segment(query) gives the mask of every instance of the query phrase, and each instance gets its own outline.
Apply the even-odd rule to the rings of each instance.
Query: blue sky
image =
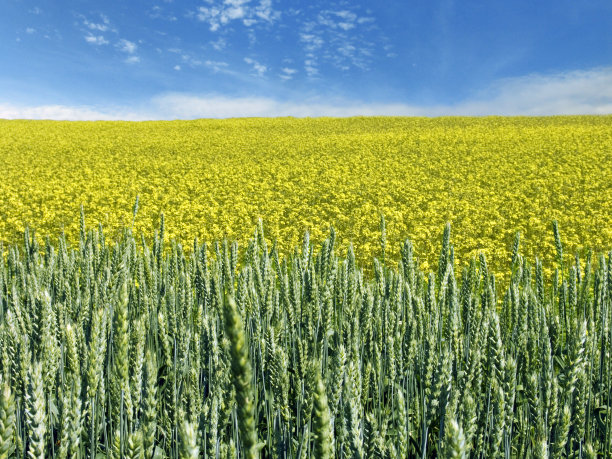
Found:
[[[399,115],[444,115],[612,113],[612,4],[611,0],[419,1],[285,1],[277,0],[123,1],[119,2],[0,0],[0,118],[111,119],[159,119],[242,116]]]

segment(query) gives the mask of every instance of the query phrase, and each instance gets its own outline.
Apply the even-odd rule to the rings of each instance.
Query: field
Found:
[[[9,458],[367,458],[489,458],[597,458],[612,454],[612,116],[536,118],[455,118],[251,119],[132,123],[94,122],[0,121],[0,445],[0,459]]]
[[[446,222],[452,223],[455,256],[463,267],[482,250],[494,272],[505,273],[515,232],[521,230],[524,252],[531,257],[539,256],[549,267],[554,258],[551,221],[557,219],[569,254],[580,248],[606,249],[612,238],[612,116],[536,118],[450,118],[246,119],[131,123],[106,122],[0,121],[0,157],[2,161],[0,188],[0,241],[20,242],[26,224],[36,229],[38,235],[58,235],[63,228],[70,243],[77,241],[79,206],[83,204],[88,224],[102,223],[108,237],[116,237],[121,227],[131,225],[134,199],[141,197],[134,230],[149,237],[158,225],[161,211],[165,214],[167,237],[191,246],[194,239],[211,242],[226,235],[244,245],[261,216],[270,240],[276,239],[283,255],[300,242],[307,228],[313,242],[320,243],[329,233],[330,224],[337,230],[339,250],[344,253],[352,241],[358,261],[371,268],[371,256],[379,254],[379,214],[386,216],[389,255],[397,258],[400,243],[408,237],[413,241],[425,272],[436,267],[439,236]]]
[[[500,293],[484,256],[456,277],[449,228],[444,233],[436,275],[423,273],[416,267],[412,245],[405,241],[397,269],[376,261],[374,277],[366,277],[351,254],[344,260],[335,255],[333,233],[318,252],[306,243],[290,260],[280,260],[259,228],[243,254],[225,242],[209,258],[206,245],[199,245],[187,256],[175,243],[165,252],[162,228],[150,247],[133,238],[128,228],[119,244],[107,244],[103,233],[83,227],[77,250],[67,249],[65,239],[44,248],[28,235],[0,264],[0,458],[12,457],[211,458],[297,457],[301,458],[510,457],[609,457],[612,452],[612,419],[609,408],[612,397],[612,252],[574,264],[558,238],[554,279],[546,282],[541,264],[521,257],[518,238],[512,253],[510,288]]]

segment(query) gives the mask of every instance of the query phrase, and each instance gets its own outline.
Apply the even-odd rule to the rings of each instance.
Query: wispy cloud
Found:
[[[229,73],[229,65],[227,62],[210,60],[205,60],[204,65],[216,73]]]
[[[143,120],[148,118],[142,114],[120,108],[98,109],[92,107],[82,106],[52,105],[30,106],[31,107],[0,103],[0,119],[42,119],[65,120]]]
[[[260,0],[260,2],[254,11],[257,19],[270,23],[271,23],[279,19],[281,15],[280,11],[274,10],[272,7],[272,0]]]
[[[123,61],[128,64],[136,64],[141,61],[140,57],[135,54],[138,48],[137,44],[133,42],[126,39],[120,39],[115,46],[122,52],[129,56]]]
[[[398,103],[366,103],[341,99],[280,101],[272,98],[245,97],[235,98],[211,95],[200,95],[173,93],[156,96],[147,104],[136,110],[129,107],[118,107],[107,109],[93,107],[50,105],[31,107],[0,104],[0,118],[59,119],[125,119],[129,120],[215,118],[263,116],[353,116],[394,115],[398,116],[499,115],[533,115],[612,114],[612,67],[545,75],[529,75],[524,77],[501,80],[474,97],[454,105],[423,106]]]
[[[180,58],[181,62],[185,65],[193,68],[202,66],[205,63],[199,58],[194,56],[183,50],[179,48],[168,48],[168,52],[178,55]]]
[[[104,38],[104,36],[100,35],[93,35],[89,34],[84,37],[85,41],[90,44],[95,45],[105,45],[109,44],[109,41]]]
[[[322,37],[316,33],[313,33],[311,26],[307,26],[308,33],[304,32],[300,34],[300,40],[303,45],[306,57],[304,61],[304,69],[307,75],[311,77],[318,75],[318,58],[321,50],[325,42]]]
[[[26,29],[26,33],[29,34],[34,34],[36,31],[36,29],[31,27],[27,27]]]
[[[117,33],[117,29],[113,28],[109,19],[105,14],[98,15],[99,20],[93,21],[82,15],[76,15],[80,18],[80,22],[77,27],[87,35],[83,36],[87,43],[94,45],[106,45],[110,42],[104,37],[109,33]]]
[[[300,33],[300,40],[304,43],[304,47],[307,52],[312,53],[318,51],[322,47],[325,42],[322,37],[316,34],[312,33]]]
[[[253,59],[246,57],[248,58],[244,58],[244,62],[250,65],[254,74],[260,77],[264,76],[264,75],[268,69],[266,65],[264,65]]]
[[[355,28],[357,24],[363,24],[374,21],[374,18],[368,17],[360,17],[354,12],[347,10],[334,11],[324,10],[319,14],[318,21],[320,25],[328,27],[332,29],[340,29],[347,31]]]
[[[186,66],[192,68],[204,67],[215,73],[221,73],[235,76],[237,73],[231,70],[228,62],[210,59],[203,59],[193,55],[186,51],[180,48],[169,48],[167,51],[178,56],[180,59],[181,64],[177,64],[174,68],[176,71],[178,66],[178,70],[182,69]]]
[[[135,43],[125,39],[120,39],[117,44],[117,48],[118,47],[120,51],[130,54],[134,54],[135,53],[137,49],[137,45]]]
[[[318,75],[320,62],[325,61],[342,70],[348,70],[354,67],[367,70],[372,59],[371,58],[376,45],[372,40],[371,32],[376,30],[374,17],[361,15],[356,11],[344,8],[342,9],[328,9],[319,11],[314,18],[303,23],[299,37],[305,54],[304,69],[307,75],[312,77]]]
[[[310,77],[319,77],[320,67],[325,63],[330,64],[338,69],[347,70],[354,68],[368,70],[376,50],[382,55],[392,56],[390,52],[385,53],[382,49],[380,31],[377,26],[375,18],[358,8],[341,3],[342,7],[334,8],[333,3],[331,8],[321,10],[315,7],[306,8],[302,10],[286,9],[285,15],[296,19],[298,26],[295,30],[290,32],[299,42],[303,52],[303,72]],[[271,0],[204,0],[205,4],[190,12],[190,16],[208,25],[209,29],[214,32],[227,29],[217,40],[208,43],[217,51],[223,51],[228,45],[227,33],[237,30],[235,25],[242,25],[246,30],[251,48],[256,42],[256,24],[280,24],[281,13],[274,8]],[[286,74],[282,79],[290,79]]]
[[[496,82],[489,88],[479,94],[475,100],[461,104],[460,109],[475,115],[499,114],[506,115],[547,115],[579,113],[592,114],[607,114],[612,113],[612,67],[585,70],[579,70],[546,75],[534,74],[521,77],[503,79]]]
[[[86,18],[83,18],[83,25],[88,29],[92,31],[106,32],[111,30],[110,21],[108,17],[104,15],[100,15],[101,22],[95,22],[91,21]]]
[[[487,90],[472,99],[453,105],[426,106],[397,103],[364,103],[357,101],[343,100],[281,101],[270,98],[258,98],[254,97],[236,98],[213,96],[200,96],[176,93],[159,96],[153,99],[152,104],[156,113],[164,118],[184,118],[272,116],[367,116],[383,115],[396,116],[442,116],[529,115],[538,116],[572,114],[612,114],[612,67],[582,71],[574,71],[550,75],[533,75],[517,78],[501,80]]]
[[[179,19],[174,14],[166,12],[163,7],[158,5],[154,5],[147,13],[150,19],[159,19],[168,21],[173,22],[177,21]]]
[[[305,59],[304,64],[304,69],[309,77],[313,77],[319,74],[318,67],[318,63],[314,54]]]
[[[285,67],[281,69],[281,71],[280,78],[284,80],[291,80],[293,77],[297,72],[297,70],[292,68],[286,67]]]
[[[207,23],[211,31],[217,31],[222,27],[232,22],[241,22],[244,26],[249,27],[259,23],[272,23],[280,18],[280,12],[272,8],[272,0],[261,0],[255,5],[251,4],[251,0],[207,0],[207,5],[198,7],[194,14],[199,21]]]
[[[227,46],[227,41],[224,37],[220,37],[216,40],[210,42],[210,44],[215,50],[220,51],[224,50]]]

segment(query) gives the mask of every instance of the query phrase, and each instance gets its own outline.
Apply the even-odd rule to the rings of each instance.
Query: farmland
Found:
[[[535,118],[454,118],[250,119],[131,123],[101,122],[0,121],[0,242],[0,458],[27,457],[195,458],[468,457],[610,457],[612,453],[612,116]]]
[[[486,254],[493,270],[504,273],[515,232],[521,230],[524,252],[533,258],[538,255],[549,267],[554,257],[550,221],[558,219],[569,254],[580,248],[606,249],[612,237],[612,116],[534,118],[450,118],[248,119],[129,123],[102,122],[0,121],[0,157],[3,161],[0,188],[0,241],[20,242],[26,224],[36,229],[38,234],[56,237],[62,230],[73,244],[78,239],[78,214],[82,203],[90,225],[102,224],[109,238],[116,237],[123,226],[131,225],[134,200],[140,195],[140,207],[134,230],[150,238],[162,212],[166,215],[167,237],[190,247],[194,238],[210,242],[227,236],[244,246],[259,218],[263,219],[270,242],[276,238],[281,254],[290,252],[308,228],[313,242],[322,242],[332,224],[337,231],[339,250],[345,251],[352,241],[358,261],[369,266],[378,249],[380,213],[385,215],[390,256],[398,256],[399,245],[407,236],[413,241],[425,271],[436,268],[438,233],[447,221],[453,224],[455,255],[463,267],[480,252]]]
[[[545,280],[541,262],[522,257],[517,236],[508,268],[510,287],[500,292],[483,256],[456,275],[449,226],[443,232],[436,274],[419,271],[411,243],[405,240],[399,260],[375,261],[373,277],[364,276],[350,249],[346,259],[336,256],[334,231],[318,251],[307,242],[289,259],[282,259],[267,243],[260,225],[243,253],[227,241],[215,247],[211,258],[204,243],[187,254],[174,242],[166,252],[162,224],[151,245],[143,244],[126,229],[119,244],[108,244],[102,232],[81,227],[78,248],[68,250],[65,239],[44,248],[29,234],[0,261],[0,454],[4,457],[163,457],[297,457],[318,458],[345,457],[610,457],[612,435],[611,390],[612,251],[580,261],[566,255],[555,225],[557,256],[554,278]]]

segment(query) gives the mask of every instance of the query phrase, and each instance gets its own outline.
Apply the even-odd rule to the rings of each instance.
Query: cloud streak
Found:
[[[99,109],[93,107],[83,106],[51,105],[31,106],[24,106],[2,103],[0,103],[0,119],[40,119],[63,120],[73,120],[77,121],[88,120],[143,120],[151,118],[143,117],[143,113],[138,113],[121,108]]]
[[[239,21],[246,27],[251,27],[256,24],[261,23],[272,23],[280,18],[280,12],[273,9],[271,0],[262,0],[256,5],[252,5],[250,0],[227,0],[219,1],[207,0],[208,5],[198,7],[195,13],[195,17],[200,21],[208,24],[210,30],[214,32],[233,22]]]
[[[105,45],[109,44],[109,41],[104,38],[104,36],[100,35],[96,36],[94,35],[86,35],[84,38],[86,42],[90,44],[99,46],[101,45]]]
[[[59,119],[84,120],[113,120],[176,119],[284,116],[308,117],[325,116],[440,116],[530,115],[612,114],[612,67],[575,71],[549,75],[534,75],[501,80],[472,98],[454,105],[423,106],[398,103],[362,103],[357,101],[337,100],[283,101],[262,97],[250,97],[232,98],[223,96],[197,95],[181,93],[169,93],[154,97],[144,106],[134,110],[126,107],[106,109],[92,107],[52,105],[29,107],[0,104],[0,118]]]
[[[98,23],[93,22],[88,20],[85,17],[83,20],[83,25],[84,25],[89,29],[93,31],[106,32],[110,30],[110,22],[107,16],[101,15],[102,22]]]
[[[118,49],[123,52],[130,54],[134,54],[135,53],[137,49],[137,45],[135,43],[125,39],[120,39],[118,43],[117,44]]]
[[[314,19],[303,23],[299,37],[305,55],[304,64],[304,70],[309,77],[316,77],[319,73],[319,62],[327,62],[339,69],[345,71],[353,67],[365,70],[369,68],[376,45],[364,38],[366,30],[371,32],[376,20],[370,16],[361,16],[354,11],[346,9],[339,10],[320,10]]]
[[[286,67],[285,67],[281,69],[281,71],[280,78],[286,81],[292,79],[293,77],[297,72],[297,70],[292,68]]]
[[[252,70],[252,71],[255,75],[262,78],[268,69],[267,66],[262,64],[255,60],[247,57],[248,58],[244,58],[244,62],[251,66]]]

